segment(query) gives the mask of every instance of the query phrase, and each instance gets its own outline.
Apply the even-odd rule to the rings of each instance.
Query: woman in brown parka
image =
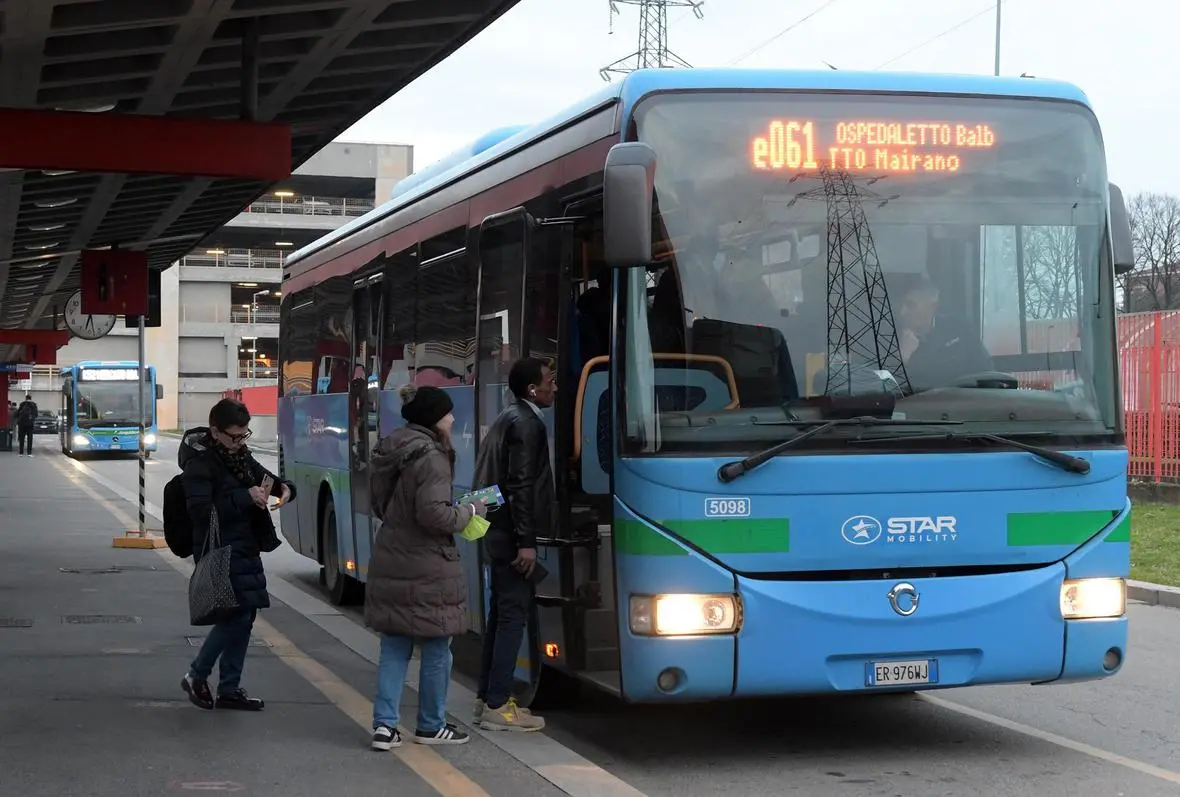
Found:
[[[430,745],[467,743],[469,736],[446,721],[446,701],[452,664],[451,637],[466,630],[466,602],[464,574],[454,537],[477,515],[486,515],[483,504],[454,505],[452,483],[455,456],[451,441],[453,403],[447,394],[437,387],[402,387],[402,415],[407,424],[381,441],[372,453],[370,479],[372,504],[383,522],[375,541],[366,588],[365,623],[382,636],[377,689],[374,705],[372,749],[385,751],[401,745],[402,739],[398,726],[400,697],[415,641],[421,653],[416,742]]]

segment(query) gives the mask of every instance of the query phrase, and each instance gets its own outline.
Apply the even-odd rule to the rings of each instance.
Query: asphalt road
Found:
[[[914,696],[777,700],[670,708],[628,707],[595,693],[583,693],[565,710],[547,712],[549,735],[651,797],[784,794],[915,797],[929,795],[1125,795],[1129,797],[1180,794],[1180,703],[1172,682],[1180,657],[1180,610],[1134,604],[1131,608],[1131,648],[1122,674],[1102,682],[1063,686],[983,687],[945,691],[932,698]],[[268,573],[321,598],[317,566],[284,546],[268,557]],[[148,463],[148,501],[160,504],[164,483],[176,472],[176,441],[165,439],[157,456]],[[90,469],[134,492],[137,466],[132,459],[85,462]],[[456,645],[457,679],[470,686],[473,649]],[[39,453],[60,457],[53,440],[38,438]],[[276,468],[274,456],[258,455],[263,464]],[[347,614],[360,623],[359,610]]]

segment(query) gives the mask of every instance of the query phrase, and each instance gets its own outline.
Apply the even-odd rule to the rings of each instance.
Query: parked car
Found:
[[[51,411],[41,410],[34,422],[33,434],[58,434],[59,430],[59,422],[58,415]]]

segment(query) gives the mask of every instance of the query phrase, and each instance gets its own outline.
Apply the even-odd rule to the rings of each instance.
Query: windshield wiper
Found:
[[[854,418],[844,418],[825,421],[811,421],[791,420],[762,423],[756,425],[792,425],[813,427],[797,434],[765,450],[749,456],[741,460],[727,463],[721,466],[718,471],[718,479],[724,483],[732,482],[738,477],[768,461],[784,451],[808,439],[837,426],[858,426],[869,427],[893,425],[946,425],[962,423],[958,421],[886,419],[869,416],[863,416]]]
[[[1018,441],[1012,438],[981,432],[961,432],[945,431],[895,437],[886,435],[858,438],[855,442],[894,442],[910,440],[925,440],[938,439],[967,441],[974,440],[984,440],[1020,449],[1053,463],[1070,472],[1084,475],[1090,473],[1091,465],[1087,460],[1059,451]],[[1055,436],[1053,432],[1023,432],[1022,436],[1044,437]]]

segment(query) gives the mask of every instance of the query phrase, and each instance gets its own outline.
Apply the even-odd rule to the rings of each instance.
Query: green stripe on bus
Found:
[[[1131,541],[1131,514],[1129,511],[1124,518],[1118,525],[1106,538],[1104,542],[1115,543],[1113,542],[1128,543]]]
[[[1079,511],[1073,512],[1017,513],[1009,514],[1007,524],[1007,542],[1009,546],[1050,546],[1079,545],[1091,538],[1113,519],[1114,513],[1110,511]]]
[[[785,553],[789,551],[789,520],[785,518],[765,519],[732,518],[712,520],[666,520],[659,523],[692,545],[711,554]],[[614,531],[619,552],[634,555],[659,556],[686,556],[688,551],[675,541],[647,524],[632,520],[616,520]]]
[[[742,518],[702,520],[666,520],[661,523],[673,532],[698,548],[713,554],[789,553],[789,518],[756,519]]]
[[[646,524],[636,520],[616,519],[614,526],[614,538],[618,553],[634,555],[657,556],[685,556],[689,553],[683,547]]]

